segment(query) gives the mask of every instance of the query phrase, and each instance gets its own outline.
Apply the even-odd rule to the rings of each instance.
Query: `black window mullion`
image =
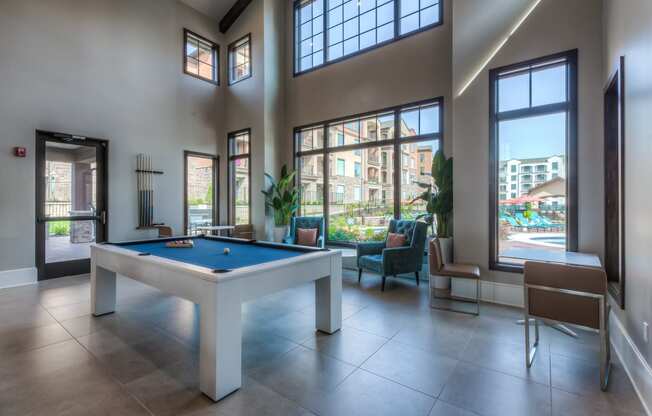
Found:
[[[529,90],[529,108],[532,108],[532,72],[531,68],[528,72]]]
[[[326,241],[328,242],[329,216],[329,205],[330,201],[329,190],[330,183],[329,160],[329,153],[326,152],[326,144],[328,141],[328,137],[326,136],[328,127],[324,123],[323,129],[324,139],[325,143],[324,144],[322,165],[323,173],[323,181],[322,200],[324,220],[326,228],[324,232]]]
[[[401,161],[400,126],[401,125],[400,118],[400,109],[396,109],[394,112],[394,133],[393,142],[394,154],[393,161],[394,203],[393,212],[394,210],[394,219],[400,219],[401,177],[402,170]]]
[[[394,0],[394,37],[395,39],[399,37],[400,33],[400,4],[402,0]]]

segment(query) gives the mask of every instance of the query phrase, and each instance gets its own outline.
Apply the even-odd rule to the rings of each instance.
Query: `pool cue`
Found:
[[[144,170],[143,174],[144,180],[144,189],[143,193],[144,197],[144,203],[143,210],[145,221],[145,226],[149,226],[148,209],[148,203],[149,205],[148,196],[148,180],[149,180],[147,172],[147,155],[144,155],[143,160],[144,158]]]
[[[153,225],[153,210],[154,206],[153,201],[153,179],[152,166],[151,157],[152,156],[148,155],[148,164],[149,188],[148,193],[149,191],[149,197],[148,201],[149,203],[148,208],[149,208],[148,212],[149,218],[149,226]]]
[[[142,205],[143,204],[142,189],[141,166],[141,154],[137,154],[137,183],[138,205],[138,223],[142,228],[143,224]]]

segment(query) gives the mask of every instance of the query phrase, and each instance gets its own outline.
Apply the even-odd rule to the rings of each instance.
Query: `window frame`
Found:
[[[574,49],[492,69],[489,72],[489,206],[489,268],[493,270],[518,273],[523,273],[523,266],[518,264],[499,262],[497,238],[499,234],[497,218],[498,214],[499,154],[499,146],[498,129],[500,121],[517,119],[565,112],[567,116],[566,120],[566,207],[567,211],[566,228],[566,250],[573,252],[578,250],[578,94],[578,49]],[[567,100],[559,103],[547,104],[532,106],[530,92],[530,106],[525,108],[499,112],[497,104],[498,99],[496,86],[500,75],[506,72],[532,71],[534,66],[561,60],[565,60],[567,68]],[[538,67],[533,70],[542,69]]]
[[[400,214],[402,183],[401,146],[407,144],[434,141],[438,141],[438,149],[444,150],[444,121],[445,117],[444,96],[432,98],[366,112],[298,126],[293,129],[293,165],[296,172],[295,185],[300,189],[301,181],[300,157],[322,155],[323,189],[323,215],[325,223],[325,227],[327,231],[329,226],[330,184],[330,176],[337,176],[336,168],[337,162],[333,163],[335,167],[334,172],[330,173],[329,154],[371,148],[378,148],[381,153],[384,147],[392,147],[393,152],[392,159],[387,158],[388,165],[391,159],[391,183],[393,190],[393,215],[395,219],[400,219]],[[393,112],[394,118],[393,137],[386,139],[380,139],[341,146],[331,146],[328,139],[328,126],[354,119],[364,119],[374,115],[381,115]],[[430,104],[439,106],[439,119],[438,132],[408,137],[400,137],[401,110],[403,110]],[[325,145],[322,148],[300,151],[300,133],[304,130],[322,128]],[[325,236],[327,244],[348,247],[355,247],[356,242],[330,241],[326,231]],[[301,215],[301,204],[297,215]],[[333,198],[337,190],[333,188]]]
[[[252,55],[252,42],[251,33],[249,33],[236,40],[228,45],[227,54],[227,73],[228,85],[231,86],[250,78],[253,76]],[[249,66],[249,71],[248,75],[238,79],[239,80],[232,81],[232,76],[233,70],[237,66],[231,63],[234,62],[233,57],[235,50],[235,46],[244,39],[248,39],[246,43],[248,48],[249,58],[248,64]]]
[[[188,29],[184,27],[183,32],[183,42],[182,46],[183,62],[183,73],[197,79],[208,82],[217,86],[220,86],[220,73],[219,62],[220,64],[219,53],[220,49],[219,44]],[[187,45],[189,36],[195,37],[201,41],[210,44],[212,53],[213,60],[214,76],[212,80],[193,73],[187,70],[188,57],[187,52]]]
[[[400,35],[400,4],[401,0],[394,0],[394,13],[393,18],[394,30],[394,34],[393,38],[347,55],[344,55],[331,61],[327,60],[328,52],[328,38],[327,34],[328,30],[328,19],[327,0],[323,0],[323,42],[322,49],[323,59],[321,64],[302,71],[298,69],[297,50],[297,11],[301,3],[307,0],[294,0],[292,9],[293,55],[293,76],[296,77],[360,55],[387,45],[421,33],[444,24],[444,4],[446,0],[438,0],[439,8],[439,16],[438,21],[434,23]],[[420,13],[421,8],[415,12]]]
[[[212,225],[218,225],[220,220],[219,211],[219,194],[220,190],[219,179],[219,155],[216,155],[194,151],[184,150],[184,189],[183,194],[184,220],[183,225],[184,233],[188,234],[188,227],[189,223],[188,218],[188,158],[192,157],[210,159],[213,161],[212,177],[213,183],[213,206]]]
[[[249,184],[248,195],[248,204],[249,220],[248,224],[252,224],[252,187],[251,148],[251,128],[247,128],[229,132],[227,136],[227,184],[228,202],[227,215],[230,225],[236,225],[235,216],[236,210],[235,204],[236,200],[234,195],[235,189],[234,183],[235,179],[234,170],[231,166],[235,166],[233,162],[242,159],[248,159],[248,180]],[[248,147],[248,153],[235,155],[233,151],[235,144],[235,138],[245,133],[248,135],[249,140]]]

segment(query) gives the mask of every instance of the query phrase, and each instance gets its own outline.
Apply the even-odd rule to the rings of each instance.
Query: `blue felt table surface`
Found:
[[[246,243],[238,243],[200,238],[193,238],[194,248],[167,248],[164,241],[149,242],[124,245],[120,246],[123,248],[182,262],[213,269],[234,269],[299,256],[307,253],[299,251],[289,250]],[[224,254],[224,248],[230,248],[230,254]]]

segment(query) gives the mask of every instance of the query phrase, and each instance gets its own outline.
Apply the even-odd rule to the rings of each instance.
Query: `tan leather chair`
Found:
[[[242,224],[238,225],[235,225],[232,233],[232,237],[237,238],[248,239],[250,240],[254,238],[254,230],[252,224]]]
[[[172,237],[173,235],[173,231],[171,227],[166,225],[156,225],[155,227],[158,231],[158,236],[159,238],[163,238]]]
[[[472,313],[460,310],[434,306],[431,301],[431,307],[438,309],[450,310],[456,312],[469,313],[475,315],[479,315],[480,310],[479,306],[480,294],[480,269],[478,265],[471,264],[451,263],[444,263],[439,239],[435,237],[429,241],[429,274],[432,276],[441,276],[453,278],[460,278],[474,280],[476,283],[476,298],[472,300],[467,299],[455,298],[451,296],[441,296],[437,294],[437,289],[434,289],[432,284],[430,284],[430,291],[431,299],[444,299],[475,303],[476,305],[476,312]]]
[[[609,306],[606,298],[607,290],[607,277],[605,271],[601,268],[532,261],[526,261],[524,267],[525,329],[526,363],[528,368],[532,365],[536,352],[539,340],[538,319],[547,320],[573,324],[598,330],[600,335],[600,380],[602,391],[607,388],[610,365],[609,316]],[[531,348],[530,343],[529,324],[531,318],[534,322],[535,330],[535,342]]]

